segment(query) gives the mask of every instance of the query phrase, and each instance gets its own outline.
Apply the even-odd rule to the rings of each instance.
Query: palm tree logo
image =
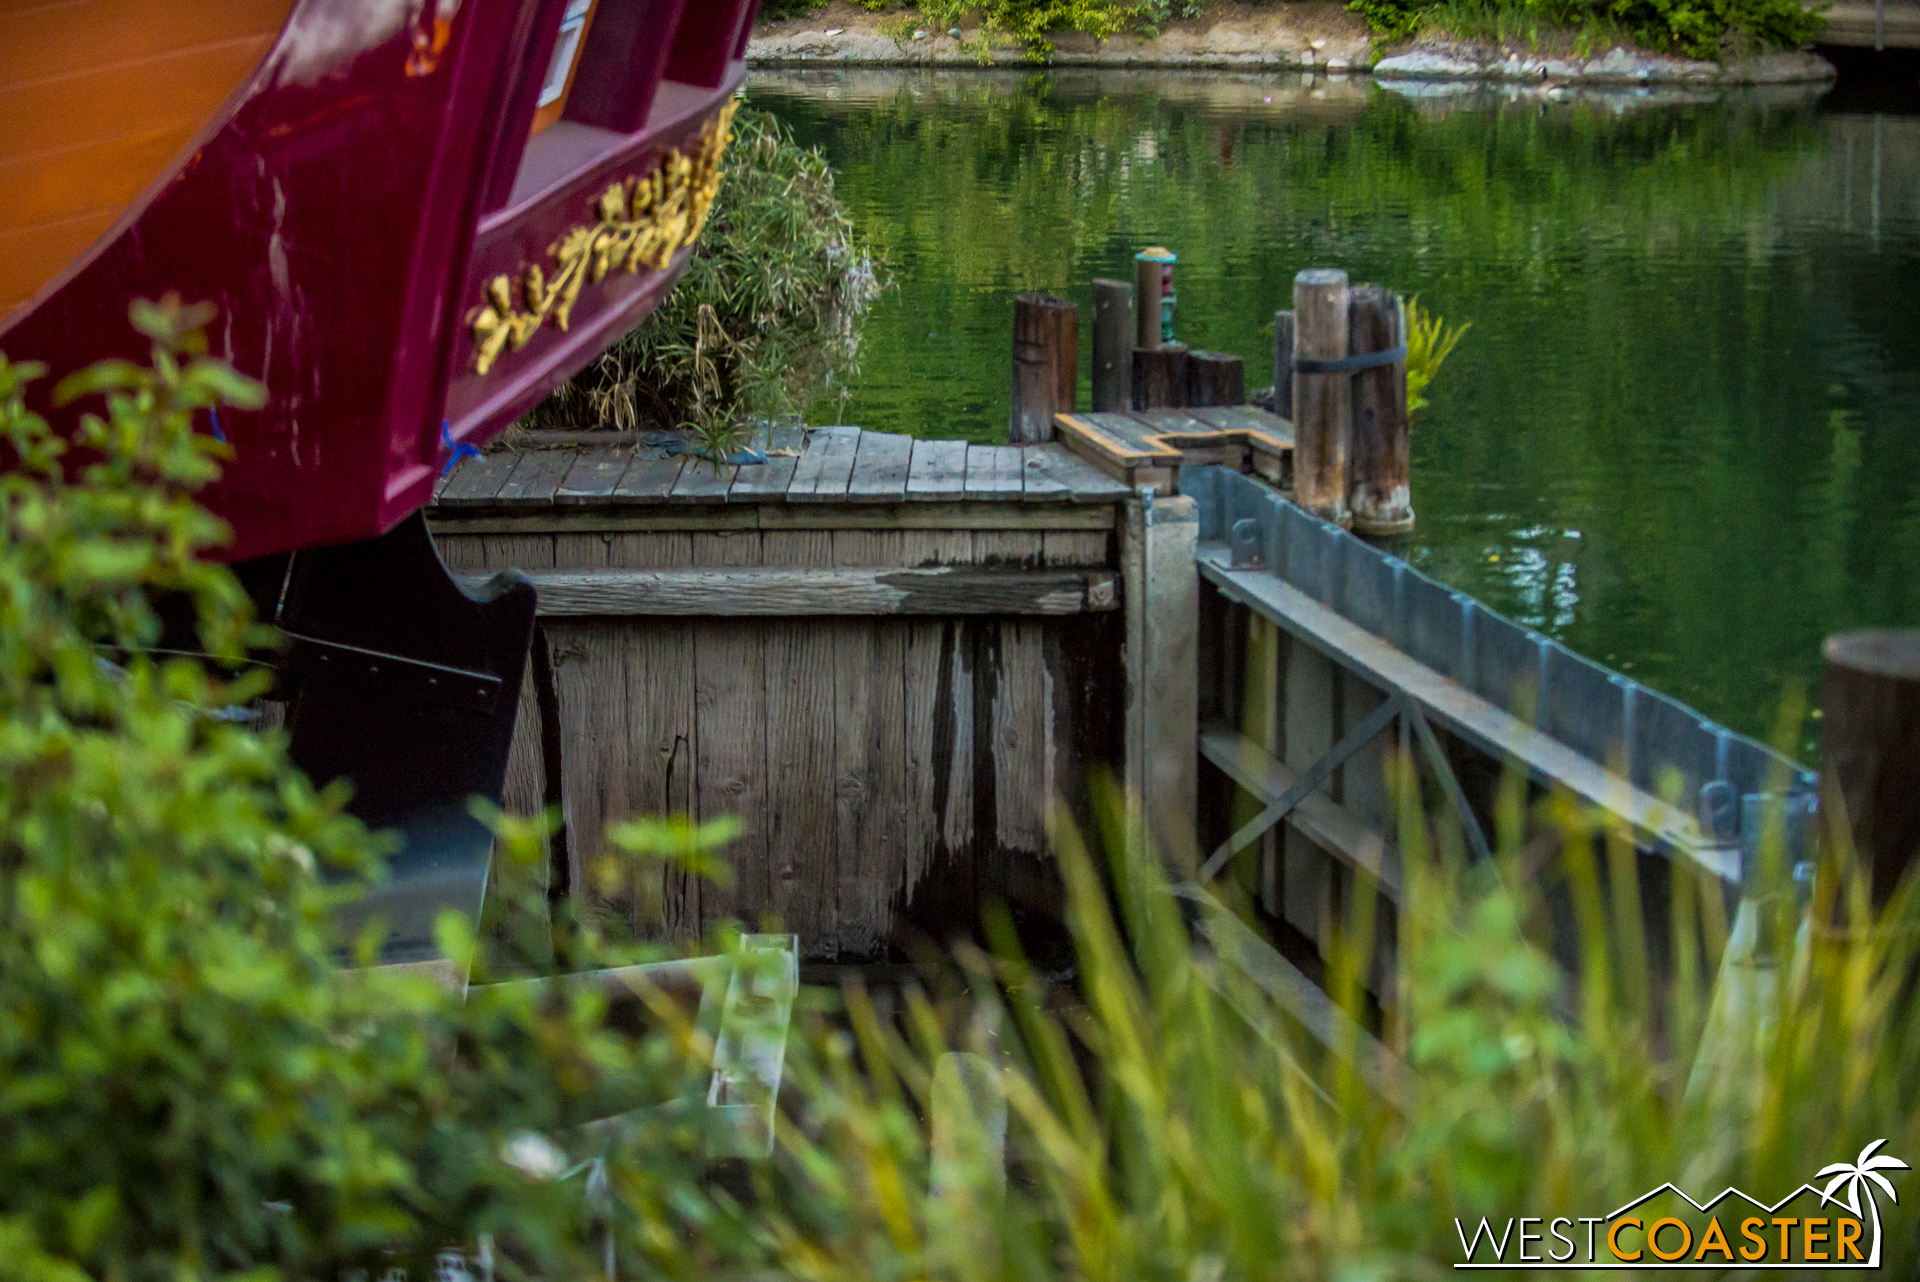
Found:
[[[1844,1204],[1857,1219],[1861,1217],[1860,1199],[1864,1189],[1873,1231],[1873,1248],[1865,1267],[1876,1268],[1880,1261],[1881,1229],[1874,1186],[1885,1193],[1891,1202],[1897,1204],[1897,1194],[1893,1186],[1880,1172],[1884,1170],[1909,1170],[1908,1163],[1887,1155],[1874,1155],[1886,1141],[1883,1137],[1867,1145],[1860,1153],[1855,1163],[1835,1163],[1820,1170],[1815,1178],[1833,1177],[1820,1195],[1822,1202],[1843,1202],[1833,1194],[1845,1184]]]

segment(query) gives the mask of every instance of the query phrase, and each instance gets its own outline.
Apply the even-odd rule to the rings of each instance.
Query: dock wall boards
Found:
[[[619,479],[595,478],[591,451],[563,469],[530,454],[505,469],[565,473],[609,492],[563,503],[564,478],[541,504],[516,492],[460,503],[476,480],[433,513],[440,554],[458,576],[519,569],[541,588],[539,631],[510,763],[506,809],[527,815],[560,801],[567,833],[555,861],[603,918],[614,916],[647,938],[688,938],[729,919],[796,933],[808,959],[869,959],[975,928],[993,899],[1049,914],[1060,898],[1047,838],[1054,799],[1084,811],[1087,769],[1119,771],[1125,694],[1124,487],[1043,445],[1024,451],[982,446],[980,494],[927,502],[848,499],[862,473],[852,466],[824,501],[742,492],[743,467],[718,502],[615,501]],[[606,826],[638,815],[738,816],[744,832],[725,852],[733,883],[724,886],[655,868],[644,885],[631,862],[608,879]],[[967,474],[965,443],[922,442],[957,449],[958,474]],[[621,473],[628,479],[657,461],[637,457]]]

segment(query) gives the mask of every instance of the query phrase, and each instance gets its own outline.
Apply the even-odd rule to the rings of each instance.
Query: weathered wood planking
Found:
[[[965,494],[968,499],[1022,496],[1024,490],[1023,452],[1019,447],[976,445],[968,446]]]
[[[562,571],[530,575],[539,593],[539,613],[543,617],[690,616],[715,617],[918,614],[1067,615],[1118,608],[1115,576],[1111,571],[978,569],[947,566],[909,569],[709,569]],[[1041,534],[986,534],[992,548],[1011,547],[1027,561]],[[597,535],[561,535],[560,540],[603,542]],[[484,574],[464,578],[470,589],[485,580]],[[838,531],[837,536],[886,532]]]
[[[841,951],[838,923],[839,862],[843,852],[835,827],[834,751],[836,722],[834,637],[815,621],[779,620],[762,625],[767,691],[767,722],[769,870],[771,908],[786,928],[800,935],[804,951],[813,956],[837,956]],[[770,566],[815,566],[831,564],[831,534],[825,530],[764,533],[764,562]]]
[[[610,497],[632,461],[632,451],[616,447],[602,447],[584,451],[576,460],[555,493],[554,502],[558,505],[576,505],[603,502]]]
[[[698,621],[690,629],[695,668],[696,736],[696,815],[702,822],[731,814],[741,819],[742,831],[726,852],[732,873],[731,884],[703,884],[698,918],[706,929],[730,919],[756,924],[768,908],[767,765],[765,742],[769,727],[762,638],[729,623]],[[693,535],[692,554],[696,566],[736,568],[759,566],[763,559],[762,538],[756,531]]]
[[[525,455],[512,453],[499,453],[468,459],[456,470],[436,498],[435,506],[448,509],[485,506],[494,501],[502,486]]]
[[[939,440],[935,441],[915,441],[912,450],[906,496],[911,501],[959,500],[965,496],[967,445],[965,441]]]
[[[646,936],[688,937],[731,917],[797,931],[812,958],[895,955],[920,931],[942,936],[975,928],[989,899],[1057,905],[1059,888],[1047,850],[1047,816],[1055,795],[1076,794],[1089,759],[1111,760],[1120,698],[1114,512],[1128,487],[1060,446],[977,446],[831,428],[812,431],[801,455],[721,471],[676,457],[610,447],[544,451],[457,470],[430,516],[449,567],[478,577],[514,565],[535,577],[559,693],[564,801],[584,880]],[[723,888],[637,861],[609,879],[604,827],[638,814],[739,815],[744,834],[725,855],[736,877]],[[530,698],[516,731],[514,795],[533,808],[547,789],[538,756],[539,710]]]
[[[861,432],[857,427],[838,426],[815,429],[798,461],[787,495],[792,502],[822,502],[844,499],[855,461]]]
[[[638,815],[692,814],[694,809],[695,674],[693,648],[684,625],[648,619],[643,626],[628,620],[624,696],[631,747],[626,764],[631,774],[629,793]],[[637,932],[678,939],[699,934],[698,892],[687,873],[660,861],[648,867],[633,866],[627,874],[631,891],[627,907],[630,923]],[[686,567],[692,564],[692,535],[677,532],[657,534],[618,534],[609,543],[609,564],[628,567]]]
[[[905,632],[887,623],[849,620],[828,625],[834,648],[835,728],[835,837],[841,852],[861,852],[858,859],[843,858],[838,868],[838,932],[841,950],[856,955],[872,955],[886,949],[891,931],[891,904],[905,871]],[[837,570],[896,565],[904,559],[904,535],[896,531],[836,531],[832,537],[832,558]]]
[[[854,466],[847,487],[847,498],[854,501],[901,502],[905,499],[913,440],[910,436],[863,432],[858,441]]]

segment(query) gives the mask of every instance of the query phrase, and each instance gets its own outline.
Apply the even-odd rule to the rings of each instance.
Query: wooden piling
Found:
[[[1093,302],[1092,409],[1096,412],[1118,412],[1130,409],[1132,400],[1132,357],[1136,338],[1135,285],[1122,281],[1097,278],[1093,282]]]
[[[1162,343],[1162,325],[1161,304],[1164,280],[1164,263],[1157,260],[1144,260],[1136,258],[1136,336],[1134,346],[1136,350],[1158,348]]]
[[[1074,411],[1078,361],[1078,304],[1031,292],[1016,297],[1013,333],[1012,392],[1008,441],[1014,445],[1046,442],[1052,439],[1054,414]]]
[[[1295,502],[1323,519],[1347,526],[1351,518],[1347,502],[1351,412],[1350,376],[1345,373],[1308,372],[1295,367],[1293,399]],[[1349,355],[1348,275],[1340,269],[1307,269],[1296,275],[1294,289],[1297,360],[1336,361]]]
[[[1184,408],[1187,403],[1189,354],[1186,346],[1178,342],[1148,349],[1136,348],[1133,354],[1133,409]]]
[[[1240,356],[1227,353],[1192,350],[1187,357],[1187,394],[1186,405],[1191,407],[1234,406],[1246,404],[1244,362]]]
[[[1284,417],[1291,417],[1293,401],[1293,376],[1292,363],[1295,353],[1295,316],[1291,310],[1276,311],[1274,318],[1274,401],[1273,412]]]
[[[1885,904],[1920,852],[1920,630],[1865,630],[1829,636],[1823,646],[1824,666],[1822,779],[1826,794],[1823,805],[1848,825],[1862,866],[1870,871],[1874,903]]]
[[[1406,364],[1404,358],[1391,364],[1362,371],[1353,377],[1349,504],[1355,531],[1376,536],[1405,534],[1415,526],[1410,497]],[[1350,291],[1350,349],[1354,355],[1387,351],[1402,342],[1399,304],[1392,291],[1383,285],[1364,285]]]

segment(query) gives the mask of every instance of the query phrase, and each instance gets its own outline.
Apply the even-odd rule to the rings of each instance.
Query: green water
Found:
[[[863,366],[845,406],[818,405],[811,419],[933,436],[1004,439],[1012,295],[1038,289],[1087,304],[1092,276],[1130,277],[1133,250],[1158,243],[1178,251],[1176,333],[1193,346],[1245,354],[1250,388],[1271,382],[1271,318],[1301,267],[1336,265],[1474,326],[1434,387],[1413,438],[1413,491],[1420,525],[1404,552],[1418,568],[1742,731],[1767,736],[1796,683],[1817,698],[1820,638],[1849,626],[1920,625],[1920,122],[1822,110],[1815,90],[1667,105],[1630,94],[1561,103],[1484,94],[1412,101],[1368,82],[1182,74],[841,72],[761,73],[751,95],[830,155],[857,227],[889,256],[897,283],[870,317]],[[1789,728],[1805,754],[1817,721]]]

